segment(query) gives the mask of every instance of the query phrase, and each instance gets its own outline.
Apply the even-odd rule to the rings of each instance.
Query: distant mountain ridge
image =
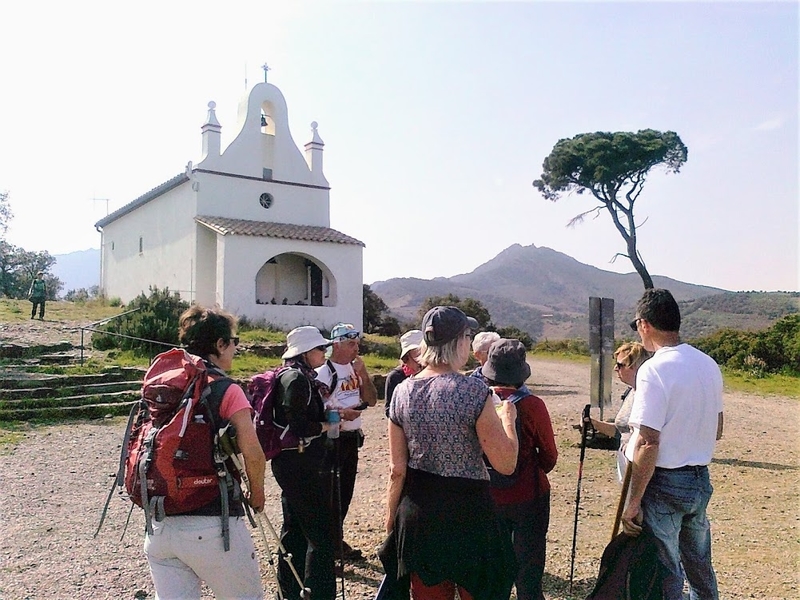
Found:
[[[64,283],[61,294],[65,294],[71,290],[77,290],[82,288],[89,289],[93,286],[100,286],[100,249],[88,249],[70,253],[52,256],[56,259],[55,265],[49,270]]]
[[[468,274],[430,280],[401,278],[375,282],[370,287],[400,319],[415,322],[419,308],[427,297],[451,294],[478,299],[487,307],[496,326],[515,326],[536,338],[562,339],[572,337],[586,337],[587,329],[588,297],[606,297],[615,299],[616,330],[622,332],[643,290],[642,280],[637,273],[619,274],[584,264],[567,255],[549,248],[514,244]],[[727,291],[720,288],[691,284],[656,275],[652,277],[656,286],[670,289],[678,301],[689,301]]]
[[[549,248],[514,244],[468,274],[429,280],[414,278],[398,278],[372,283],[371,288],[402,322],[416,323],[418,309],[428,297],[454,294],[462,298],[470,297],[480,301],[487,307],[496,326],[515,326],[538,339],[586,339],[588,332],[588,297],[593,296],[615,298],[616,332],[619,339],[634,337],[627,325],[644,287],[637,273],[618,274],[587,265]],[[800,293],[727,292],[721,289],[685,283],[665,277],[653,276],[655,285],[671,290],[680,303],[683,317],[682,334],[685,339],[709,334],[724,326],[739,329],[764,329],[786,314],[800,312]],[[73,290],[98,286],[100,282],[100,249],[88,249],[55,256],[56,264],[50,269],[64,284],[61,295]]]

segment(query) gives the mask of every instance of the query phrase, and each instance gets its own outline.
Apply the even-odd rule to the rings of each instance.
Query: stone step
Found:
[[[112,416],[129,415],[132,406],[138,402],[138,400],[124,402],[106,403],[99,403],[75,406],[8,409],[0,408],[0,421],[25,421],[34,419],[51,420],[86,419],[95,419]]]
[[[37,408],[41,406],[63,406],[89,404],[102,399],[117,402],[137,399],[141,394],[139,388],[124,387],[120,389],[90,389],[68,395],[40,394],[35,396],[26,395],[12,398],[0,394],[0,408]],[[122,384],[102,384],[106,387],[116,385],[127,385],[123,382]],[[14,390],[18,392],[23,390]]]
[[[64,387],[125,381],[126,382],[141,382],[145,372],[142,368],[130,367],[118,367],[110,369],[102,373],[81,375],[58,375],[30,372],[20,372],[18,368],[11,368],[5,365],[0,371],[0,389],[6,390],[13,389],[26,389],[46,387]]]
[[[0,406],[5,401],[29,400],[45,398],[57,400],[72,396],[93,395],[116,392],[129,392],[139,394],[141,387],[141,383],[136,381],[121,381],[72,386],[59,386],[53,385],[34,388],[0,389]]]
[[[73,349],[73,344],[67,340],[53,344],[39,345],[26,345],[11,343],[4,343],[0,344],[0,358],[5,359],[15,359],[37,357],[43,354],[65,352]]]

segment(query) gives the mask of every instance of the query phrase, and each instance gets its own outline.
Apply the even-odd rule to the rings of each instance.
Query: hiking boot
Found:
[[[357,549],[352,548],[347,542],[343,542],[343,558],[347,560],[363,560],[363,555],[361,551]]]

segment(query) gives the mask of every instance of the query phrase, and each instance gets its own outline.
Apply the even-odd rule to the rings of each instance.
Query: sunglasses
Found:
[[[327,350],[327,346],[318,346],[313,349],[323,352],[326,352]]]
[[[636,318],[629,323],[630,326],[633,331],[636,332],[638,331],[638,322],[644,320],[641,318]]]
[[[238,336],[234,336],[234,337],[229,338],[229,343],[233,343],[234,346],[238,346],[240,342],[240,338]]]
[[[342,338],[344,338],[350,340],[359,339],[360,337],[360,333],[356,331],[351,331],[337,337]]]
[[[623,368],[627,368],[629,365],[620,362],[616,362],[615,367],[618,371],[619,370]]]

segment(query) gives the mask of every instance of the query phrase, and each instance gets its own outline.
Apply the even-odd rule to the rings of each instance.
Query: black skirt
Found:
[[[397,578],[403,578],[411,573],[416,573],[425,585],[435,585],[443,581],[450,581],[464,588],[477,600],[508,600],[516,571],[516,563],[510,536],[506,534],[496,519],[487,481],[462,478],[444,477],[409,468],[395,520],[395,536],[397,556]]]

